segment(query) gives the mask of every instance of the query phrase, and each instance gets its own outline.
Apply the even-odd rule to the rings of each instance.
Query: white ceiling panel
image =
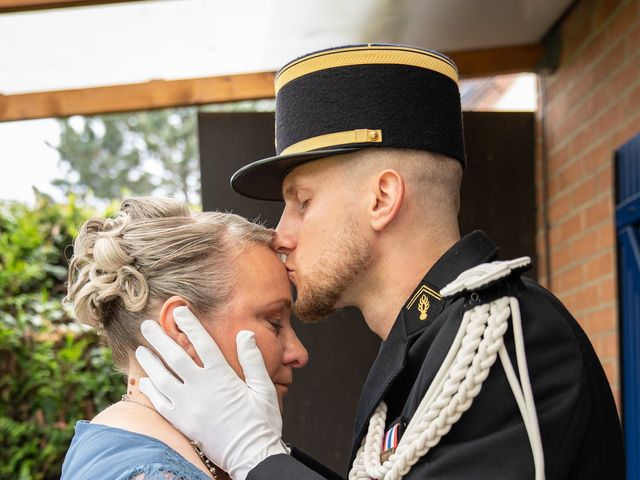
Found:
[[[6,14],[0,15],[0,93],[7,94],[143,82],[148,80],[190,78],[273,70],[295,57],[314,50],[344,44],[375,42],[403,43],[447,51],[536,43],[570,4],[571,0],[202,0],[155,0],[144,2]]]

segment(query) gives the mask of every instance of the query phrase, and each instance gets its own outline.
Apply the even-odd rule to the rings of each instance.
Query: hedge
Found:
[[[2,444],[0,451],[0,479],[46,480],[59,478],[63,459],[74,432],[74,423],[80,419],[90,419],[99,411],[117,400],[124,391],[123,377],[113,367],[108,349],[103,345],[97,333],[76,323],[70,310],[62,306],[67,268],[67,255],[71,255],[71,245],[78,228],[93,212],[77,206],[72,197],[65,205],[54,204],[47,196],[36,194],[35,206],[14,202],[0,202],[0,437]]]

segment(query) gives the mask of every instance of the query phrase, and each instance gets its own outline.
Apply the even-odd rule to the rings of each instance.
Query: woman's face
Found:
[[[237,355],[236,336],[239,331],[246,330],[254,332],[257,345],[261,352],[268,372],[275,385],[281,410],[284,398],[292,381],[293,369],[303,367],[308,362],[308,354],[292,328],[290,321],[292,302],[290,285],[285,267],[276,254],[270,248],[263,246],[255,246],[247,249],[237,258],[238,274],[230,303],[223,313],[208,321],[202,323],[214,339],[228,362],[238,375],[245,379]]]

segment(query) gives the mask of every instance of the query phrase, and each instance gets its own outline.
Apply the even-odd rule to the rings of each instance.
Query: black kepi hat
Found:
[[[378,44],[367,44],[328,49],[303,56],[287,64],[277,73],[275,81],[276,101],[276,156],[253,162],[238,170],[231,179],[232,190],[247,197],[264,200],[282,200],[281,181],[295,167],[312,160],[356,151],[365,148],[409,148],[429,151],[457,159],[464,165],[465,159],[457,68],[451,60],[438,52],[406,46]]]

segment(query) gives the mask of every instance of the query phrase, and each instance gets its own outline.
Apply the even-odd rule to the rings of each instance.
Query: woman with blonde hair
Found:
[[[267,372],[273,384],[266,387],[269,394],[276,395],[280,406],[292,380],[292,370],[306,365],[309,356],[290,325],[292,299],[286,268],[271,248],[272,231],[235,215],[209,212],[193,215],[179,202],[168,199],[133,198],[124,201],[115,219],[93,218],[84,224],[75,242],[69,272],[68,301],[72,303],[78,320],[103,332],[117,368],[127,376],[127,392],[121,401],[107,408],[90,421],[80,421],[63,465],[62,479],[162,480],[223,478],[227,475],[210,462],[199,449],[197,443],[186,437],[163,418],[140,390],[140,379],[145,376],[136,358],[136,348],[146,343],[140,332],[140,328],[161,329],[184,350],[186,356],[203,366],[196,349],[180,327],[183,317],[195,314],[206,332],[216,341],[221,353],[241,380],[248,376],[250,359],[243,356],[244,347],[255,342],[262,355]]]

